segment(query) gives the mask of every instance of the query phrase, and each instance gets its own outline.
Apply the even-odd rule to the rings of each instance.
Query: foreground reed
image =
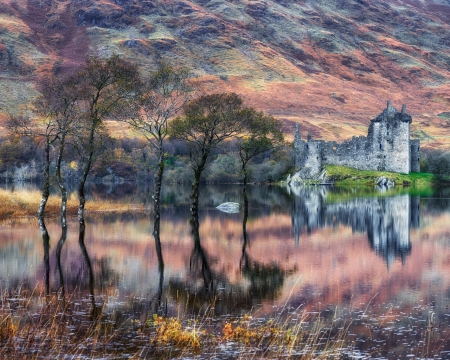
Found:
[[[22,217],[35,216],[41,199],[41,193],[38,191],[18,190],[13,192],[8,190],[0,189],[0,218],[13,217]],[[116,202],[101,200],[88,200],[86,204],[86,212],[123,212],[141,210],[145,210],[141,205]],[[45,211],[45,215],[54,216],[59,215],[61,203],[60,197],[55,195],[51,195],[48,200]],[[75,195],[68,198],[67,209],[67,214],[72,215],[77,213],[79,203]]]
[[[450,340],[447,331],[434,323],[432,318],[420,334],[414,335],[406,346],[403,338],[396,338],[393,322],[368,327],[371,321],[381,322],[386,318],[392,319],[391,313],[368,320],[365,311],[358,311],[360,320],[346,321],[336,315],[342,310],[338,309],[331,319],[322,319],[319,313],[310,313],[297,309],[283,309],[281,313],[270,318],[258,318],[254,314],[215,316],[212,305],[200,316],[182,315],[168,317],[155,314],[159,310],[157,300],[130,298],[126,303],[111,295],[93,296],[85,295],[78,289],[68,296],[57,293],[47,296],[19,288],[18,290],[0,290],[0,359],[46,359],[50,358],[63,359],[167,359],[184,358],[207,359],[211,358],[226,359],[276,359],[280,358],[303,359],[366,359],[374,357],[389,358],[446,358],[449,352],[445,351]],[[355,333],[360,333],[359,339],[364,340],[363,327],[368,329],[371,336],[365,338],[364,343],[373,343],[362,347],[356,345]],[[397,319],[399,329],[405,330],[401,319]],[[405,319],[411,320],[411,316],[406,315]],[[383,338],[384,329],[388,335]],[[173,305],[177,309],[176,300]]]
[[[134,359],[149,358],[169,359],[190,356],[208,358],[213,355],[225,358],[274,358],[319,359],[338,358],[349,349],[345,336],[347,328],[325,327],[318,317],[302,313],[268,320],[254,319],[250,316],[219,318],[205,315],[197,318],[168,318],[148,313],[148,318],[135,319],[132,310],[128,313],[122,309],[111,307],[106,297],[99,297],[95,303],[88,297],[83,298],[79,293],[64,297],[57,293],[47,297],[20,290],[10,291],[1,292],[0,329],[0,358],[76,358],[109,359],[130,358]]]

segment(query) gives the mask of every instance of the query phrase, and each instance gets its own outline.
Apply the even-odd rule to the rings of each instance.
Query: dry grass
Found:
[[[47,296],[20,289],[15,291],[2,291],[0,295],[0,359],[23,358],[31,359],[55,357],[60,358],[94,358],[113,359],[130,358],[134,359],[151,358],[167,359],[191,357],[202,353],[202,359],[209,354],[225,358],[275,358],[318,359],[339,358],[343,351],[350,350],[345,338],[348,328],[325,327],[324,323],[315,315],[301,314],[267,320],[255,319],[248,315],[238,318],[206,316],[199,318],[166,318],[150,314],[150,319],[143,321],[135,319],[132,311],[117,320],[117,313],[125,309],[112,310],[105,306],[105,297],[97,296],[95,304],[90,297],[84,297],[77,291],[70,296],[62,297],[60,293]]]
[[[12,192],[7,190],[0,189],[0,218],[23,217],[36,216],[41,197],[40,191],[29,191],[21,190]],[[144,211],[145,209],[142,205],[108,201],[104,200],[87,200],[85,208],[87,212],[115,212]],[[55,195],[51,195],[48,200],[46,207],[45,214],[49,216],[55,216],[59,214],[61,202],[61,198]],[[73,215],[77,213],[78,205],[78,200],[76,196],[72,196],[68,199],[67,208],[68,215]]]
[[[93,359],[158,359],[191,358],[205,359],[209,358],[232,359],[326,359],[365,358],[381,354],[389,350],[386,344],[366,352],[355,346],[355,333],[367,326],[362,320],[367,310],[362,314],[362,318],[354,324],[341,318],[341,309],[336,308],[333,319],[323,320],[319,313],[310,313],[297,309],[269,319],[252,317],[251,313],[240,317],[224,316],[214,316],[212,308],[200,317],[186,316],[171,318],[154,315],[151,309],[143,307],[137,299],[133,298],[119,306],[105,295],[97,295],[94,300],[77,289],[70,295],[63,297],[59,292],[48,296],[20,288],[0,291],[0,359],[46,359],[50,358]],[[414,354],[421,358],[432,358],[442,353],[449,339],[446,333],[441,334],[431,318],[420,335],[406,354]],[[399,343],[390,345],[400,354],[403,346]],[[375,333],[369,335],[368,341],[376,340]],[[373,331],[381,333],[381,328],[375,325]],[[147,305],[149,299],[142,299]]]

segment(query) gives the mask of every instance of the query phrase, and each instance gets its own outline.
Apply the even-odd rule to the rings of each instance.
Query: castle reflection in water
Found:
[[[392,197],[380,197],[354,198],[347,201],[337,203],[327,202],[328,189],[324,187],[311,188],[289,187],[288,191],[293,195],[292,208],[292,221],[296,244],[299,244],[303,232],[310,234],[313,230],[321,228],[342,225],[351,227],[354,232],[367,233],[371,248],[378,254],[384,258],[389,268],[396,259],[401,258],[403,265],[412,248],[410,237],[410,229],[420,228],[420,197],[406,194]]]

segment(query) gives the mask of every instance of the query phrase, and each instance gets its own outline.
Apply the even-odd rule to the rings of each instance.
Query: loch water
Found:
[[[161,245],[159,251],[154,239],[151,188],[126,185],[90,185],[88,197],[126,202],[147,210],[118,214],[114,212],[87,214],[83,249],[80,245],[78,219],[69,217],[67,236],[63,240],[59,219],[46,219],[50,239],[46,246],[39,228],[34,221],[10,221],[0,224],[0,290],[21,288],[38,294],[46,290],[56,293],[63,283],[66,293],[78,292],[100,296],[107,306],[130,308],[131,298],[135,306],[132,310],[137,318],[150,311],[169,315],[213,313],[218,316],[237,316],[250,313],[253,317],[267,318],[284,312],[305,311],[319,314],[323,321],[350,320],[349,338],[361,353],[377,353],[389,358],[406,357],[426,346],[425,339],[431,339],[437,353],[443,358],[450,358],[450,308],[450,189],[388,192],[319,187],[248,186],[248,216],[244,217],[244,209],[237,213],[225,213],[215,208],[225,202],[243,203],[242,187],[238,185],[204,185],[200,195],[200,209],[197,229],[193,229],[190,212],[189,185],[164,186],[159,236]]]

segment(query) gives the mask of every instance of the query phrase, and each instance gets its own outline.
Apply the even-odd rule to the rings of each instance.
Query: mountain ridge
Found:
[[[287,131],[292,132],[294,122],[300,122],[302,131],[327,140],[343,140],[355,135],[366,135],[369,120],[381,112],[388,99],[399,109],[404,102],[413,118],[412,131],[428,147],[450,147],[450,122],[447,115],[450,99],[450,2],[435,0],[292,0],[195,0],[158,0],[154,1],[132,0],[99,1],[81,0],[30,0],[26,2],[2,0],[0,4],[0,81],[2,85],[0,111],[4,114],[17,110],[38,93],[36,85],[41,77],[48,74],[62,75],[77,68],[89,53],[104,56],[116,53],[140,64],[145,72],[150,71],[162,60],[189,67],[203,92],[234,91],[242,95],[248,105],[264,110],[285,121]]]

